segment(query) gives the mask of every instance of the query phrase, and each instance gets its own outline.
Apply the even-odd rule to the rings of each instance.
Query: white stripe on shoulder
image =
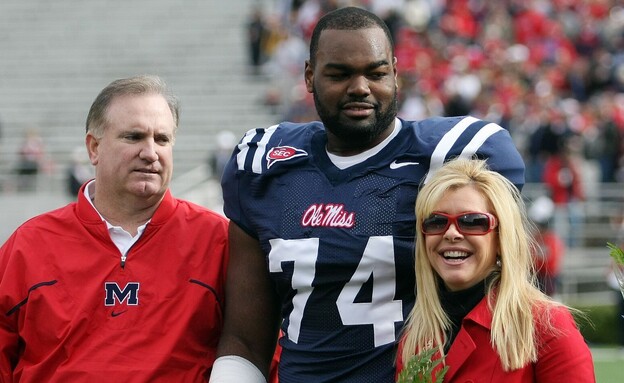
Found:
[[[468,144],[465,146],[460,155],[461,158],[468,159],[472,157],[483,144],[486,140],[494,134],[502,130],[503,128],[497,124],[493,123],[489,123],[478,131]]]
[[[262,172],[262,166],[261,162],[266,150],[266,146],[273,133],[274,133],[278,126],[277,124],[265,129],[262,138],[256,144],[257,148],[254,154],[252,165],[252,172],[259,174]],[[250,129],[245,135],[238,146],[240,151],[237,155],[238,170],[244,170],[245,160],[249,153],[249,144],[258,133],[256,129]]]
[[[238,145],[239,153],[237,154],[237,158],[238,170],[243,170],[246,156],[247,156],[249,149],[248,143],[250,142],[257,133],[255,129],[251,129],[245,133],[244,137]]]
[[[478,121],[478,119],[470,116],[463,119],[450,129],[441,139],[432,153],[429,171],[424,182],[428,182],[431,177],[443,164],[448,153],[462,133],[474,122]]]

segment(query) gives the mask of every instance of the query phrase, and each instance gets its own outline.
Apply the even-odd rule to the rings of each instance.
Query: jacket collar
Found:
[[[80,189],[77,196],[76,213],[80,220],[86,225],[90,226],[101,227],[98,231],[103,230],[103,232],[108,238],[108,233],[105,222],[101,218],[100,214],[99,214],[85,195],[85,189],[90,181],[87,181]],[[158,227],[165,223],[172,214],[177,206],[178,202],[171,194],[170,190],[168,188],[161,202],[151,219],[148,227]]]
[[[454,341],[445,359],[445,365],[450,366],[444,380],[452,381],[453,376],[476,350],[477,346],[471,334],[467,327],[482,327],[488,334],[491,330],[492,313],[488,305],[488,299],[487,294],[463,320],[461,329]]]

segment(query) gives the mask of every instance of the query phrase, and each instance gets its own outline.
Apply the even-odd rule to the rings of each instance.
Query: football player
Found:
[[[409,121],[397,118],[397,64],[390,32],[382,20],[364,9],[348,6],[329,13],[320,19],[311,36],[310,56],[305,65],[305,83],[322,122],[280,124],[248,131],[235,149],[222,180],[225,213],[230,219],[231,260],[226,288],[226,319],[211,382],[263,382],[268,374],[279,326],[284,334],[278,341],[282,350],[279,368],[279,382],[394,382],[396,344],[404,322],[415,301],[414,252],[415,220],[414,206],[419,186],[447,160],[457,157],[486,159],[489,166],[521,188],[524,182],[524,164],[507,131],[497,125],[468,116]]]

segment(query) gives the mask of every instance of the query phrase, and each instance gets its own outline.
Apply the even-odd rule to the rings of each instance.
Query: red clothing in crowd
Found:
[[[543,181],[549,189],[551,194],[551,198],[556,205],[566,204],[571,201],[575,201],[584,200],[585,196],[582,186],[580,170],[572,159],[566,159],[561,155],[552,155],[547,160],[544,166]]]
[[[556,291],[556,279],[559,274],[563,257],[565,252],[565,246],[561,238],[553,231],[547,229],[536,235],[537,242],[539,246],[538,252],[534,258],[535,266],[540,284],[546,294],[552,296]]]

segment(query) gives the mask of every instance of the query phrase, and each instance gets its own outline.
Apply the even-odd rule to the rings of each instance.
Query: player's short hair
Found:
[[[310,61],[313,65],[315,62],[318,45],[321,32],[328,29],[333,30],[358,30],[378,27],[383,30],[391,46],[393,57],[394,55],[394,44],[391,33],[386,23],[379,17],[373,13],[361,8],[352,6],[337,9],[322,16],[314,28],[311,38],[310,45]]]
[[[171,93],[166,84],[160,77],[153,75],[142,75],[133,77],[118,79],[112,82],[103,89],[98,95],[92,104],[89,111],[86,122],[86,133],[91,132],[94,136],[99,137],[103,136],[107,121],[107,112],[112,100],[119,96],[130,95],[157,94],[162,95],[166,101],[171,111],[175,123],[174,132],[177,130],[179,119],[179,103],[177,98]]]

